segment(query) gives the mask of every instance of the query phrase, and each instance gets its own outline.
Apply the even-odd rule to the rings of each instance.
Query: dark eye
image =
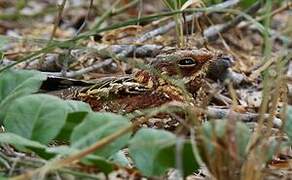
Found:
[[[180,60],[179,59],[178,65],[184,67],[189,67],[187,66],[192,67],[197,65],[197,63],[195,62],[196,61],[191,58],[185,58]]]

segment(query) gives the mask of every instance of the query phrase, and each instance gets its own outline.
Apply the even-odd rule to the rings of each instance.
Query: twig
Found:
[[[59,22],[60,23],[62,16],[63,11],[66,3],[66,0],[63,0],[61,5],[59,5],[59,10],[58,15],[55,21],[52,33],[51,34],[50,39],[48,43],[50,43],[53,39],[56,33]]]
[[[66,76],[64,77],[76,77],[81,75],[95,70],[105,66],[109,65],[114,61],[111,59],[107,59],[103,61],[92,65],[86,68],[76,71],[66,72]],[[56,73],[45,72],[45,74],[58,77],[63,76],[63,73],[62,72]]]
[[[164,46],[153,44],[135,45],[104,45],[100,44],[100,45],[88,47],[91,49],[96,51],[97,50],[100,55],[104,56],[104,52],[105,50],[107,54],[113,53],[111,54],[119,54],[125,52],[131,52],[131,51],[135,52],[135,57],[155,57],[160,52],[163,47]],[[128,53],[127,54],[128,58],[134,54]],[[107,53],[107,52],[111,52],[109,53]]]
[[[55,20],[52,32],[49,40],[47,44],[47,46],[51,44],[54,39],[54,37],[57,31],[57,29],[61,20],[63,11],[64,11],[65,5],[67,0],[63,0],[61,5],[58,5],[59,10],[58,13],[57,18]],[[39,60],[41,65],[42,64],[43,64],[46,54],[47,53],[44,53]]]
[[[93,71],[100,68],[111,64],[114,60],[111,58],[109,58],[99,63],[95,64],[83,69],[76,71],[74,71],[66,73],[66,77],[74,77],[79,76],[86,73]],[[133,51],[134,47],[135,46],[129,46],[129,49],[127,49],[123,51],[114,57],[114,58],[119,59],[121,59],[125,57],[130,53]]]
[[[10,154],[9,156],[0,152],[0,157],[11,163],[18,161],[18,165],[20,165],[28,167],[38,168],[42,166],[47,163],[47,162],[41,159],[34,158],[26,156],[20,157],[10,157]],[[88,178],[98,179],[98,176],[91,174],[80,172],[73,169],[63,168],[61,168],[57,170],[58,172],[63,173],[74,175],[79,177]],[[7,164],[4,164],[6,169],[11,169],[10,165],[6,163]]]
[[[149,45],[138,46],[130,45],[117,45],[111,46],[101,49],[98,48],[100,47],[91,47],[101,53],[102,53],[103,50],[108,51],[115,53],[118,52],[118,54],[113,58],[121,60],[126,57],[130,55],[133,51],[137,57],[153,57],[159,53],[162,48],[162,46],[149,44]],[[112,58],[108,58],[101,62],[92,65],[86,68],[77,71],[73,71],[67,72],[65,77],[76,77],[81,75],[95,70],[111,64],[114,60]],[[45,74],[58,77],[63,76],[63,74],[59,72],[60,73],[56,73],[44,72]]]
[[[103,57],[110,57],[109,53],[110,54],[117,54],[121,53],[125,51],[129,51],[134,47],[135,56],[138,57],[154,57],[160,52],[163,47],[163,46],[152,44],[146,44],[141,46],[139,45],[135,46],[131,45],[108,45],[98,44],[100,45],[88,47],[80,49],[75,49],[73,50],[88,51],[93,51],[99,54]],[[41,71],[49,71],[49,72],[43,72],[54,76],[62,76],[62,74],[60,73],[50,73],[51,70],[52,71],[56,71],[60,69],[57,62],[59,57],[58,54],[47,54],[47,57],[45,57],[45,61],[42,65],[39,61],[39,59],[29,62],[23,62],[18,64],[18,68],[19,67],[27,69],[37,69]],[[16,62],[5,58],[0,62],[0,67],[2,66],[6,66],[14,64]],[[72,73],[76,71],[68,71],[69,75],[73,77],[76,76],[81,75],[77,73],[77,75],[72,75]],[[100,68],[110,64],[104,63],[102,63],[102,66],[96,68]],[[132,54],[128,54],[127,57],[132,57]]]
[[[75,35],[76,36],[83,30],[89,18],[91,7],[92,9],[93,4],[93,0],[90,0],[90,3],[87,11],[88,11],[86,16],[82,24],[76,32]]]
[[[93,0],[90,0],[90,5],[89,3],[88,11],[86,17],[84,21],[77,31],[76,32],[74,36],[76,37],[83,29],[85,26],[88,20],[90,14],[90,10],[91,10],[93,4]],[[68,68],[68,58],[65,58],[62,64],[62,67],[61,72],[63,76],[67,76],[66,75]],[[72,48],[69,48],[67,51],[67,55],[69,58]]]
[[[204,31],[203,33],[205,38],[209,41],[213,41],[219,38],[219,33],[223,33],[227,31],[231,28],[233,27],[245,19],[246,18],[242,15],[238,15],[237,17],[227,23],[223,24],[219,24],[219,25],[212,26],[205,30]],[[258,11],[261,7],[262,2],[256,2],[255,4],[248,9],[246,10],[246,14],[252,14]]]
[[[58,5],[58,9],[59,8],[58,14],[55,20],[52,32],[50,37],[47,43],[47,46],[51,44],[54,39],[54,37],[56,33],[57,29],[62,17],[62,14],[64,10],[66,2],[66,0],[63,0],[61,5]],[[45,52],[39,60],[41,65],[44,61],[44,59],[46,55],[46,53]]]
[[[221,109],[212,107],[208,107],[207,112],[207,114],[209,118],[220,119],[228,118],[228,117],[231,113],[238,120],[245,122],[255,122],[259,119],[260,115],[261,114],[253,113],[241,113],[235,112],[229,109]],[[280,127],[282,124],[282,120],[278,118],[275,117],[273,120],[274,125],[278,127]],[[268,119],[270,115],[268,114],[264,114],[264,119]]]
[[[159,28],[144,34],[144,35],[137,39],[133,44],[139,44],[144,42],[156,36],[167,32],[171,29],[175,27],[175,22],[171,22]],[[77,71],[70,72],[66,73],[66,77],[75,77],[88,72],[93,71],[106,65],[107,65],[114,61],[110,58],[105,60],[106,63],[100,63],[96,64],[84,69]],[[208,10],[205,11],[211,11],[216,9],[222,9],[235,5],[240,1],[238,0],[230,0],[213,6],[206,9]],[[116,55],[117,59],[121,59],[125,57],[129,54],[133,52],[134,52],[135,48],[134,47],[136,46],[129,46],[129,48],[122,52]],[[193,18],[197,18],[203,15],[204,15],[203,11],[195,14],[191,15],[185,17],[185,21],[188,22],[192,20]],[[60,76],[59,72],[58,74],[57,72],[56,76]],[[50,74],[53,75],[55,74]]]
[[[163,34],[167,32],[176,26],[176,23],[173,21],[159,28],[146,33],[137,40],[137,43],[141,43],[158,35],[159,35]],[[240,0],[231,0],[224,2],[207,8],[206,12],[219,9],[224,9],[235,5],[240,2],[238,1]],[[186,16],[185,18],[185,22],[189,22],[204,15],[204,13],[202,12],[198,12],[198,13]]]

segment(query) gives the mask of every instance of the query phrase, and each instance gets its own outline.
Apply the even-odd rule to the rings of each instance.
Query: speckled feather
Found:
[[[188,92],[192,95],[194,102],[199,103],[205,97],[198,97],[203,95],[204,89],[203,89],[205,80],[206,72],[210,64],[216,60],[216,53],[214,53],[204,49],[168,49],[159,54],[149,65],[149,70],[140,70],[129,77],[116,79],[114,78],[107,81],[102,81],[91,87],[76,87],[68,89],[62,92],[61,98],[80,100],[89,103],[94,111],[131,112],[135,110],[159,106],[170,101],[185,101],[185,95],[182,90],[171,83],[170,79],[182,80]]]

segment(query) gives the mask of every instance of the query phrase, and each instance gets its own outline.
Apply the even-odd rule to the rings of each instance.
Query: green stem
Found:
[[[112,6],[103,14],[93,27],[92,29],[98,29],[102,23],[106,20],[106,18],[110,17],[113,13],[112,13],[114,8],[120,3],[120,0],[116,0]]]

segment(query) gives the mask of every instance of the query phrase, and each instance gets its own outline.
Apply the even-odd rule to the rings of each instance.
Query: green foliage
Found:
[[[119,166],[123,166],[125,167],[130,166],[130,163],[128,159],[122,151],[118,151],[118,152],[114,154],[110,157],[110,161],[111,160],[117,164],[121,165]]]
[[[131,126],[131,122],[126,117],[112,113],[107,113],[93,112],[88,104],[78,101],[69,100],[65,101],[53,96],[42,94],[30,94],[37,92],[42,82],[45,78],[42,74],[35,71],[20,71],[10,70],[0,74],[0,82],[0,113],[2,113],[6,132],[0,134],[0,143],[6,143],[12,145],[18,150],[26,152],[34,152],[41,157],[48,160],[53,159],[56,155],[63,156],[68,156],[78,153],[105,138],[119,131],[127,128]],[[180,168],[184,177],[196,171],[199,167],[195,154],[195,149],[190,141],[176,137],[174,134],[164,130],[159,130],[142,128],[131,138],[132,132],[130,131],[112,141],[80,160],[83,163],[97,166],[103,173],[108,173],[114,170],[115,165],[127,166],[130,164],[125,155],[120,150],[128,145],[129,149],[129,154],[133,160],[134,166],[138,168],[143,175],[148,176],[161,176],[170,168]],[[209,122],[204,124],[197,134],[199,136],[197,142],[200,155],[212,174],[216,177],[224,177],[235,178],[229,173],[234,174],[242,166],[247,154],[246,150],[250,139],[250,130],[242,123],[238,122],[230,123],[224,119],[219,121]],[[270,158],[275,153],[274,150],[278,144],[275,142],[264,142],[261,147],[255,149],[257,153],[265,152]],[[292,119],[291,114],[292,109],[289,106],[287,116],[287,122],[284,129],[291,140],[291,124]],[[54,140],[65,141],[68,145],[57,145],[53,147],[46,146]]]
[[[99,140],[122,129],[130,126],[130,121],[124,117],[116,114],[110,113],[102,113],[90,112],[85,118],[81,124],[76,127],[72,133],[71,137],[70,142],[73,147],[77,149],[83,149],[93,144]],[[131,133],[127,133],[103,148],[98,150],[95,154],[104,157],[108,157],[117,152],[126,145],[130,137]]]
[[[155,160],[156,156],[158,155],[161,150],[174,144],[175,144],[176,138],[172,133],[165,131],[161,130],[149,129],[140,129],[134,137],[130,142],[129,147],[129,153],[137,167],[145,176],[161,175],[166,171],[168,167],[160,166],[159,165]]]
[[[193,146],[190,141],[188,141],[177,139],[176,144],[172,145],[173,146],[166,147],[161,149],[158,154],[155,158],[155,162],[158,162],[158,166],[165,167],[165,169],[169,167],[175,168],[177,164],[175,157],[179,157],[177,159],[179,160],[182,165],[183,174],[181,174],[185,177],[193,173],[198,169],[199,169],[199,165],[196,159],[194,154],[194,150]]]
[[[84,119],[88,113],[92,111],[89,105],[89,104],[79,101],[78,101],[69,100],[65,101],[68,113],[67,115],[66,122],[62,129],[58,135],[56,139],[60,141],[62,141],[69,142],[71,135],[75,127],[81,123]]]
[[[183,166],[183,172],[185,176],[198,169],[198,165],[196,160],[194,157],[190,143],[186,142],[182,142],[182,154],[177,155],[176,150],[176,143],[178,140],[175,135],[171,133],[164,130],[146,129],[140,129],[137,133],[131,140],[129,146],[129,153],[138,169],[146,176],[159,176],[163,174],[167,170],[172,167],[172,168],[176,168],[176,163],[175,158],[178,156],[182,158]]]
[[[81,151],[77,148],[85,148],[84,139],[82,132],[85,130],[89,132],[87,137],[89,141],[94,139],[91,143],[97,142],[96,136],[103,137],[129,124],[129,121],[124,117],[108,113],[103,114],[93,113],[89,105],[83,102],[70,100],[65,101],[53,96],[42,94],[29,94],[37,92],[42,82],[46,77],[42,74],[36,71],[17,70],[8,70],[1,73],[0,80],[0,103],[1,111],[4,121],[4,126],[7,133],[0,133],[0,142],[9,144],[13,146],[18,150],[27,152],[32,151],[46,159],[50,159],[57,155],[68,155]],[[81,161],[86,163],[93,164],[99,167],[99,169],[105,173],[111,172],[114,168],[113,164],[109,161],[102,157],[94,155],[90,155]],[[123,137],[124,141],[119,141],[111,143],[107,148],[103,154],[111,155],[125,145],[130,135],[128,134]],[[50,143],[57,135],[59,140],[65,141],[70,139],[72,133],[73,135],[75,144],[72,146],[65,146],[47,147],[46,144]],[[97,119],[105,123],[100,126],[92,126],[91,129],[82,129],[88,125],[98,125],[94,123]],[[104,130],[93,136],[89,135],[95,133],[97,129],[101,129],[105,126],[111,128],[111,131]],[[80,124],[84,119],[88,120],[88,123]],[[78,125],[81,126],[74,131]],[[89,113],[93,116],[87,115]],[[91,118],[97,118],[92,120]]]
[[[114,170],[114,166],[115,164],[110,160],[108,160],[103,157],[98,156],[94,155],[91,154],[82,159],[81,162],[88,165],[94,165],[99,168],[100,171],[106,174],[107,174]],[[60,146],[50,147],[47,147],[46,152],[52,154],[56,155],[60,155],[67,156],[76,153],[77,153],[81,150],[68,146],[64,145]]]
[[[33,94],[16,99],[10,106],[7,110],[6,115],[4,119],[4,125],[7,131],[17,134],[25,138],[37,141],[41,143],[46,144],[56,137],[64,125],[67,117],[67,109],[62,100],[56,97],[48,95],[42,94]]]
[[[35,141],[30,140],[22,137],[13,133],[0,133],[0,141],[1,143],[5,143],[16,146],[17,147],[25,149],[25,148],[29,148],[44,149],[46,148],[46,146],[42,144]]]
[[[226,179],[231,178],[231,179],[236,178],[236,172],[240,169],[243,164],[246,154],[247,146],[249,142],[250,138],[250,132],[247,126],[240,122],[233,122],[234,124],[227,120],[218,120],[210,122],[206,122],[203,126],[201,130],[201,136],[198,140],[198,147],[201,156],[203,160],[206,164],[211,173],[218,179],[225,177]]]
[[[163,0],[164,3],[169,9],[174,10],[180,9],[182,5],[188,1],[189,0]]]
[[[22,137],[16,134],[7,132],[8,133],[1,133],[0,136],[0,143],[5,143],[10,145],[17,149],[18,151],[29,152],[29,153],[32,152],[36,153],[36,154],[45,159],[49,159],[55,156],[56,155],[47,151],[47,146],[44,145],[38,142],[25,138]]]
[[[3,119],[5,115],[8,108],[13,101],[14,100],[19,97],[33,93],[38,91],[38,90],[41,85],[42,81],[46,79],[46,76],[41,73],[36,71],[18,70],[8,70],[1,73],[0,74],[0,121],[3,121]]]
[[[241,0],[240,2],[240,6],[244,8],[248,8],[249,7],[253,4],[259,0]]]
[[[210,122],[206,122],[203,126],[203,140],[206,144],[207,151],[210,155],[214,155],[214,154],[217,150],[216,144],[210,142],[218,141],[226,143],[227,146],[229,142],[228,136],[231,136],[234,134],[229,134],[228,135],[229,128],[231,128],[232,133],[234,133],[235,138],[235,142],[236,150],[239,158],[240,157],[242,161],[244,157],[246,152],[246,148],[249,141],[251,135],[249,129],[245,124],[240,122],[236,122],[235,127],[228,127],[231,126],[228,120],[216,120],[218,121]]]

